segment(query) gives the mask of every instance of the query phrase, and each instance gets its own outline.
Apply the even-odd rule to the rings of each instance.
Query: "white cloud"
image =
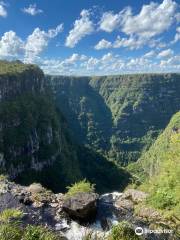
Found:
[[[122,47],[127,48],[131,50],[142,48],[145,44],[149,44],[150,45],[152,44],[152,40],[146,39],[138,38],[134,36],[130,36],[129,38],[123,37],[125,38],[121,38],[119,35],[116,40],[113,42],[108,41],[104,39],[103,39],[96,44],[94,48],[97,50],[103,49],[114,48],[120,48]]]
[[[67,58],[63,60],[54,60],[56,59],[49,60],[45,60],[41,62],[41,66],[46,73],[56,74],[71,75],[104,75],[126,73],[133,73],[142,72],[146,73],[151,72],[176,72],[180,71],[180,56],[176,55],[169,58],[162,59],[158,60],[158,58],[153,59],[149,58],[145,58],[144,56],[138,57],[121,58],[119,55],[115,55],[109,52],[110,53],[105,54],[100,57],[86,56],[83,61],[80,54],[74,54]]]
[[[175,13],[175,17],[178,24],[180,21],[180,13],[179,11],[176,15]]]
[[[67,36],[65,45],[68,47],[69,47],[73,48],[81,39],[87,35],[91,34],[94,30],[94,25],[92,21],[90,19],[90,12],[87,10],[82,10],[80,14],[80,19],[76,20],[74,23],[73,29],[71,29],[68,36]]]
[[[132,50],[140,48],[144,46],[144,44],[148,41],[146,41],[143,39],[137,38],[132,36],[129,38],[122,38],[119,36],[118,36],[113,45],[114,49],[115,48],[125,47],[128,48]]]
[[[0,57],[16,57],[20,55],[23,51],[23,46],[24,48],[23,42],[16,34],[14,31],[8,31],[10,32],[6,32],[2,37],[0,41]]]
[[[170,43],[173,44],[177,42],[180,41],[180,27],[177,27],[176,29],[176,33],[174,37],[174,40]]]
[[[67,65],[71,64],[75,64],[79,61],[83,61],[87,59],[88,58],[84,55],[82,55],[75,53],[74,52],[71,56],[63,61],[64,64],[69,64]]]
[[[160,34],[169,28],[175,19],[174,18],[175,13],[177,8],[177,5],[175,1],[169,0],[165,0],[160,4],[152,2],[148,5],[143,5],[143,6],[139,14],[135,15],[129,12],[129,14],[126,14],[123,20],[122,29],[126,34],[135,34],[142,37],[148,38],[153,37],[159,34]]]
[[[167,71],[178,71],[179,73],[180,69],[180,55],[175,55],[177,56],[174,56],[166,60],[161,60],[160,65],[159,63],[159,67],[162,69],[160,70]]]
[[[49,39],[56,37],[63,29],[63,25],[61,24],[54,29],[51,29],[46,32],[38,28],[34,29],[33,33],[30,35],[29,35],[25,44],[25,61],[28,62],[32,62],[48,45]]]
[[[156,51],[152,50],[148,52],[143,56],[146,58],[150,58],[155,56],[155,52]]]
[[[104,39],[101,40],[96,44],[94,48],[97,50],[103,49],[107,49],[112,47],[112,43]]]
[[[116,29],[130,36],[128,37],[120,38],[115,41],[117,42],[111,45],[114,47],[127,47],[131,49],[136,49],[141,47],[141,45],[149,44],[150,45],[155,45],[155,40],[154,43],[150,41],[155,37],[161,34],[165,31],[169,29],[172,24],[179,19],[179,15],[177,12],[178,6],[176,2],[172,0],[163,0],[163,3],[158,3],[152,2],[149,4],[143,6],[138,14],[134,15],[130,7],[125,8],[118,13],[108,12],[103,13],[102,17],[99,23],[99,28],[107,32],[111,32]],[[159,48],[166,46],[162,43],[157,43]]]
[[[167,49],[162,51],[158,54],[159,59],[160,58],[166,58],[170,57],[174,54],[173,50],[169,49]]]
[[[120,15],[121,14],[115,14],[112,12],[105,12],[102,16],[102,17],[99,24],[100,24],[100,29],[106,31],[106,32],[110,32],[114,31],[118,26],[119,28],[121,18]]]
[[[43,10],[39,9],[38,9],[36,4],[30,4],[27,8],[23,8],[22,11],[25,13],[30,14],[28,15],[34,16],[38,14],[43,13]]]
[[[7,12],[5,8],[6,4],[4,2],[0,2],[0,17],[7,17]]]
[[[63,25],[61,24],[54,29],[51,29],[46,32],[38,28],[34,29],[33,33],[28,36],[26,40],[23,41],[20,37],[18,37],[14,31],[5,32],[1,39],[0,40],[0,57],[7,58],[12,58],[19,57],[21,60],[23,57],[25,62],[33,62],[46,47],[48,46],[49,40],[57,36],[63,29]]]

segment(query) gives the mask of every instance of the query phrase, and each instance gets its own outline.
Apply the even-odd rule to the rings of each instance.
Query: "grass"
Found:
[[[5,209],[0,215],[0,240],[60,240],[62,239],[60,235],[57,236],[55,233],[46,228],[42,226],[28,225],[25,227],[22,226],[20,221],[18,220],[23,217],[23,212],[19,210],[15,209]]]
[[[30,64],[23,64],[22,62],[18,61],[11,61],[13,62],[4,61],[0,60],[0,75],[8,74],[21,73],[27,70],[28,69],[33,69],[38,68],[34,65]]]
[[[108,238],[108,240],[140,240],[140,238],[136,235],[134,230],[132,226],[127,222],[125,221],[123,221],[117,224],[118,225],[113,226],[110,234]]]
[[[91,193],[95,191],[95,186],[96,185],[92,184],[85,179],[83,180],[78,182],[72,185],[67,187],[68,191],[66,194],[66,197],[71,197],[77,194],[78,193],[82,192]]]
[[[0,215],[0,222],[4,222],[6,223],[11,221],[11,219],[16,220],[18,220],[22,218],[23,216],[23,212],[19,210],[15,209],[7,209],[3,211]]]

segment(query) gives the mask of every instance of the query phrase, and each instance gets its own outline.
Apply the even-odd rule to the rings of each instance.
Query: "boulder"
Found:
[[[86,221],[90,220],[95,217],[97,209],[97,205],[98,195],[95,193],[86,193],[80,192],[82,193],[77,193],[77,194],[64,200],[64,202],[62,206],[63,211],[65,211],[71,218]]]
[[[115,207],[119,209],[126,210],[130,211],[134,209],[134,204],[131,200],[125,199],[120,199],[116,201],[114,205]]]
[[[33,194],[41,193],[44,192],[44,189],[40,183],[35,183],[31,184],[28,188],[27,186],[27,191],[31,192]]]
[[[133,189],[129,189],[127,190],[126,190],[122,196],[122,198],[126,199],[130,199],[131,200],[135,203],[138,203],[143,201],[147,198],[148,194],[144,192],[137,190]]]

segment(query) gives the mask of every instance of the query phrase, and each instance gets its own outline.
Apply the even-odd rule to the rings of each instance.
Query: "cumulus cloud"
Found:
[[[74,23],[73,29],[71,29],[68,36],[67,36],[65,45],[68,47],[73,48],[81,39],[87,35],[91,34],[94,30],[94,25],[92,21],[90,19],[90,11],[86,10],[82,10],[80,14],[81,17],[77,20]]]
[[[0,41],[0,57],[15,57],[20,55],[23,51],[23,46],[24,48],[23,42],[16,34],[14,31],[8,31],[10,32],[6,32],[2,37]]]
[[[121,16],[121,14],[115,14],[111,11],[109,12],[107,12],[103,13],[102,17],[99,23],[100,27],[99,27],[100,29],[105,31],[107,32],[111,32],[113,31],[120,26]]]
[[[114,48],[120,48],[122,47],[127,48],[131,50],[137,49],[141,48],[146,44],[152,45],[153,43],[154,42],[150,39],[144,39],[133,36],[131,36],[128,38],[124,37],[122,38],[119,36],[117,36],[116,40],[113,42],[108,41],[104,39],[101,40],[96,44],[94,48],[97,50],[103,49]]]
[[[6,17],[7,16],[7,12],[5,6],[7,5],[5,3],[1,1],[0,4],[0,17]]]
[[[161,61],[159,65],[159,66],[162,71],[167,71],[165,72],[170,71],[170,72],[175,71],[180,71],[180,55],[176,55],[168,59],[164,60],[165,59],[161,60]]]
[[[174,54],[173,50],[169,49],[167,49],[162,51],[158,54],[159,59],[160,58],[166,58],[170,57]]]
[[[36,4],[31,4],[27,7],[22,9],[23,12],[32,16],[36,16],[35,15],[43,13],[43,10],[39,9],[38,9]]]
[[[49,40],[55,37],[61,32],[63,31],[63,25],[61,24],[54,29],[51,29],[46,32],[38,28],[34,29],[33,33],[32,34],[28,36],[25,46],[25,60],[28,62],[32,62],[48,45]]]
[[[139,14],[135,15],[133,15],[131,11],[127,14],[126,14],[123,20],[122,29],[126,34],[136,34],[142,37],[148,38],[153,37],[163,32],[169,28],[175,19],[174,18],[175,13],[177,8],[177,5],[175,1],[169,0],[165,0],[160,4],[152,2],[148,5],[144,5],[141,10]]]
[[[46,73],[56,74],[77,75],[102,75],[126,73],[149,72],[155,72],[180,71],[180,56],[177,55],[172,57],[158,60],[158,59],[145,58],[144,56],[139,57],[123,58],[118,55],[115,55],[109,52],[109,53],[105,54],[100,57],[86,56],[83,61],[80,56],[82,55],[74,54],[67,58],[63,60],[48,60],[42,61],[41,66]]]
[[[54,29],[51,29],[46,32],[37,28],[28,36],[26,40],[23,41],[20,37],[18,37],[14,31],[10,31],[5,33],[4,34],[0,40],[0,57],[15,58],[15,57],[24,58],[25,63],[26,62],[33,62],[46,47],[48,46],[49,40],[57,36],[63,29],[63,25],[61,24]]]
[[[163,3],[158,3],[152,2],[146,5],[143,5],[139,13],[135,15],[130,7],[125,8],[118,13],[108,12],[104,12],[99,23],[99,28],[104,31],[108,32],[112,32],[116,29],[124,33],[130,37],[121,38],[117,39],[116,43],[117,47],[129,47],[133,49],[139,48],[141,44],[146,44],[150,42],[153,38],[161,34],[165,31],[169,29],[173,22],[178,21],[179,17],[177,10],[178,6],[176,2],[172,0],[163,0]],[[101,44],[98,49],[102,49]],[[113,43],[112,46],[116,46]],[[110,44],[107,45],[110,47]]]
[[[156,51],[152,50],[148,52],[143,56],[146,58],[150,58],[155,56],[155,52]]]
[[[103,49],[107,49],[112,47],[112,43],[104,39],[100,40],[95,46],[95,49],[98,50]]]
[[[180,42],[180,27],[177,27],[176,29],[176,33],[174,37],[174,39],[171,43],[173,44],[178,42],[179,40]]]

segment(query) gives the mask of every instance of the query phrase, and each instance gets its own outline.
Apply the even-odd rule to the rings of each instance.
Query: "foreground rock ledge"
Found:
[[[64,202],[62,207],[63,209],[71,218],[76,219],[82,220],[84,221],[88,221],[96,217],[97,207],[98,194],[94,193],[85,193],[81,192],[83,193],[78,193],[75,195],[66,199]]]

